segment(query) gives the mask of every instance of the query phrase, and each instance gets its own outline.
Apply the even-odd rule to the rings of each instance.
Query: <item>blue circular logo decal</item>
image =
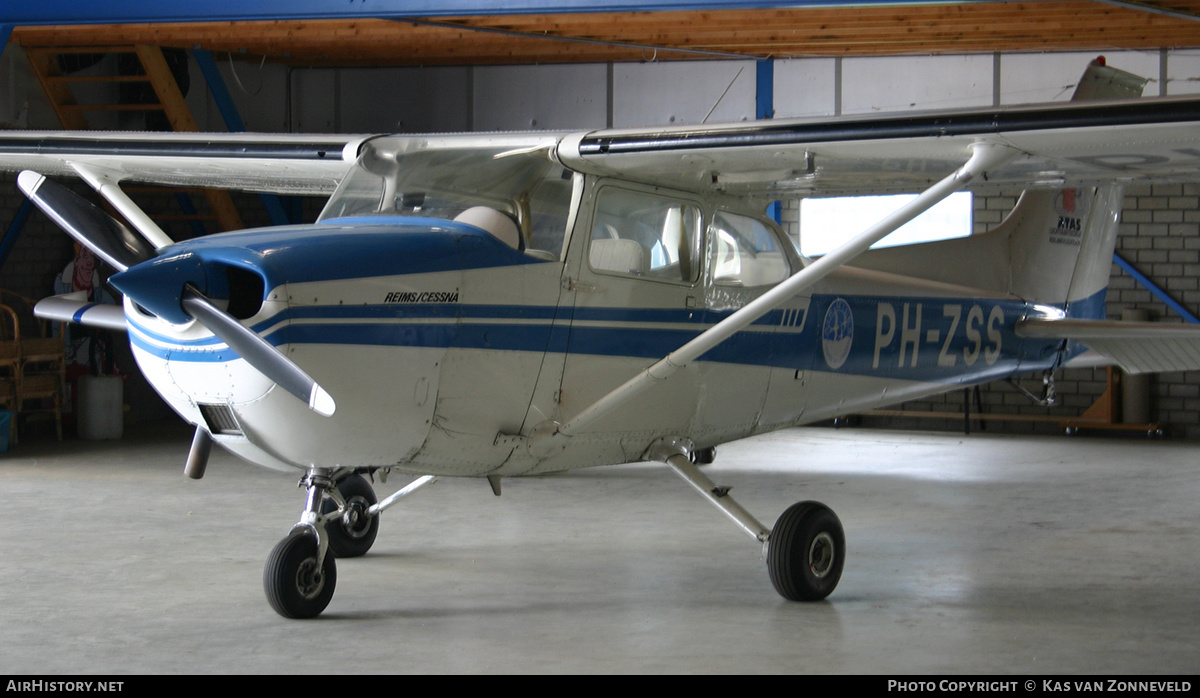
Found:
[[[842,366],[848,357],[853,339],[854,326],[851,307],[843,298],[837,298],[830,304],[824,317],[822,329],[822,344],[824,357],[827,364],[831,369],[837,369]]]

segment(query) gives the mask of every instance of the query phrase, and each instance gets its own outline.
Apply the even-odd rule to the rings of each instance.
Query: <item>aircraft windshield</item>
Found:
[[[412,142],[402,139],[382,139],[377,143],[368,144],[354,169],[347,175],[320,215],[319,221],[354,216],[409,216],[452,220],[468,209],[480,206],[493,208],[510,217],[520,228],[520,248],[531,253],[535,250],[559,257],[562,251],[573,188],[572,173],[549,160],[543,153],[515,150],[511,147],[425,148],[403,152]]]

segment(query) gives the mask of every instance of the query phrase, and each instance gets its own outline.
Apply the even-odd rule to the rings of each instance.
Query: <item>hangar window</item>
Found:
[[[915,198],[915,195],[889,195],[848,197],[808,198],[801,200],[799,234],[800,252],[808,257],[826,254]],[[973,198],[971,192],[959,192],[952,195],[876,244],[876,248],[919,243],[968,236],[972,230]]]

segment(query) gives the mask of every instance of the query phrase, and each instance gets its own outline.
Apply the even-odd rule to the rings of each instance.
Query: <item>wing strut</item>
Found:
[[[571,437],[625,402],[635,397],[650,386],[665,379],[801,291],[813,285],[866,250],[874,244],[984,173],[1007,162],[1019,155],[1019,151],[998,144],[981,142],[973,145],[971,157],[961,168],[929,188],[916,198],[849,241],[798,272],[760,297],[635,376],[553,430],[544,427],[536,430],[530,444],[551,437]]]
[[[85,182],[117,209],[156,250],[174,243],[170,237],[120,188],[119,179],[114,173],[94,167],[72,162],[71,166]]]

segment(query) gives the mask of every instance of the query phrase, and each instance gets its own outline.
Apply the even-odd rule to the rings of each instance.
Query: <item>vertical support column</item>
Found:
[[[774,59],[764,59],[756,62],[756,119],[771,119],[774,115]],[[782,206],[780,201],[774,201],[768,205],[767,215],[777,223],[782,223]]]
[[[756,119],[769,119],[774,117],[774,59],[765,59],[757,61],[756,66]]]
[[[1164,48],[1160,49],[1159,58],[1159,96],[1168,96],[1169,92],[1170,69],[1169,58],[1169,50]]]

